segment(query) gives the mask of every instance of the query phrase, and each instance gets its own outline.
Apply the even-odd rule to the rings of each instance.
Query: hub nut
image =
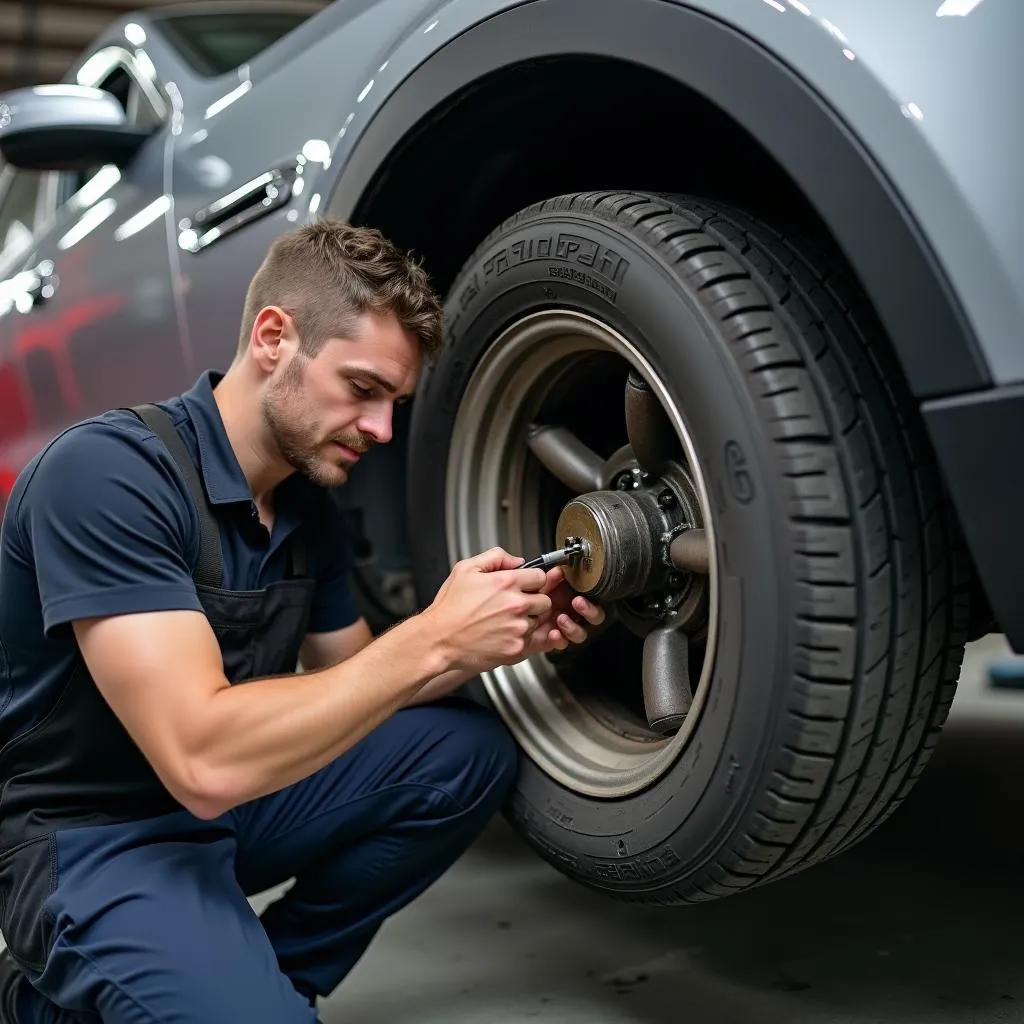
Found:
[[[651,574],[654,552],[652,525],[641,502],[630,493],[606,490],[587,493],[569,502],[564,508],[557,523],[556,534],[558,538],[579,537],[589,545],[589,553],[562,567],[566,577],[573,589],[588,596],[612,601],[641,591]]]

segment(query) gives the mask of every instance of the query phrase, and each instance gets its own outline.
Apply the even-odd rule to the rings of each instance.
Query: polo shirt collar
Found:
[[[212,391],[224,374],[218,371],[206,370],[189,391],[183,393],[182,402],[192,422],[197,439],[203,480],[211,503],[216,504],[253,501],[252,491],[230,444]]]

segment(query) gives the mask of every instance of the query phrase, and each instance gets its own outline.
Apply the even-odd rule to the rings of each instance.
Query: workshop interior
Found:
[[[18,511],[42,452],[81,422],[180,395],[235,361],[251,283],[276,241],[323,218],[379,233],[421,265],[440,303],[442,336],[377,442],[324,495],[348,558],[348,587],[374,645],[434,608],[457,566],[499,547],[603,615],[577,621],[587,635],[468,675],[458,694],[501,726],[519,765],[505,801],[454,862],[386,920],[348,977],[315,1005],[322,1024],[477,1024],[534,1020],[576,1024],[980,1024],[1024,1020],[1017,793],[1024,733],[1024,209],[1019,188],[1024,162],[1024,3],[994,0],[0,0],[0,513],[6,521],[0,587],[22,568],[8,548],[32,531]],[[0,929],[19,968],[45,987],[64,962],[42,945],[75,909],[15,914],[19,841],[0,839]],[[0,791],[23,776],[16,639],[0,599]],[[111,1004],[68,1003],[60,1020],[136,1020]],[[303,876],[243,895],[255,913]],[[355,889],[391,871],[384,848]]]

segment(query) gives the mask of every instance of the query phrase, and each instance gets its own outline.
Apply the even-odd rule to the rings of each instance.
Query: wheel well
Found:
[[[814,207],[774,157],[724,110],[674,79],[635,64],[603,58],[564,56],[512,65],[480,79],[430,112],[385,159],[352,212],[352,221],[377,226],[394,241],[422,258],[435,286],[443,296],[480,242],[507,218],[525,206],[562,193],[606,189],[681,192],[730,203],[779,228],[806,237],[852,275],[854,271]],[[344,504],[374,508],[362,517],[377,560],[390,568],[408,565],[405,525],[406,418],[396,423],[392,457],[375,469],[377,480],[352,478]],[[387,511],[380,508],[381,488],[389,495]]]
[[[599,189],[620,189],[685,192],[732,203],[764,218],[828,238],[827,231],[799,189],[766,150],[732,118],[701,95],[659,73],[623,61],[569,56],[513,65],[476,82],[428,116],[403,141],[381,167],[352,214],[354,221],[377,226],[397,243],[421,255],[437,289],[444,295],[465,260],[492,229],[524,206],[561,193]]]

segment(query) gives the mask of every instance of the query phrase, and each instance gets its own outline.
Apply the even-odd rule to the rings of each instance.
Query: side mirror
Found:
[[[125,165],[152,131],[127,125],[124,110],[114,96],[101,89],[70,84],[37,85],[0,95],[0,156],[14,167],[36,170],[85,170],[106,164]]]

